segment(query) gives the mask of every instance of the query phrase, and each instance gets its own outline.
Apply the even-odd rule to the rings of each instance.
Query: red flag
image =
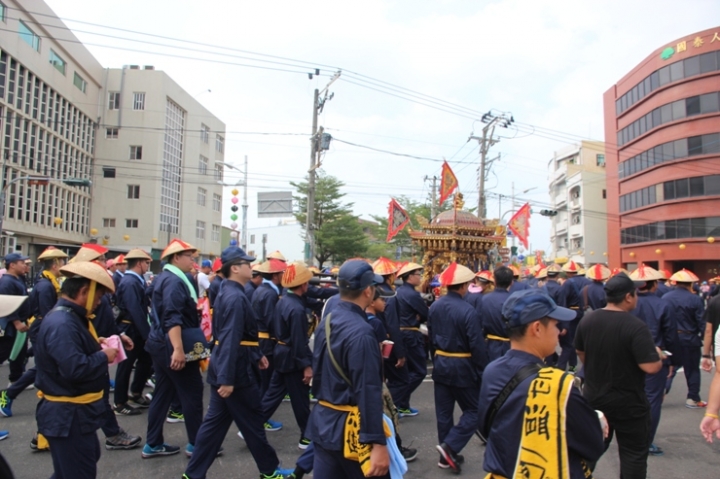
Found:
[[[452,193],[458,186],[458,182],[457,178],[450,167],[446,160],[443,162],[442,168],[441,179],[439,205],[442,205],[443,203]]]
[[[526,203],[512,216],[508,222],[508,227],[517,238],[518,238],[527,250],[528,244],[530,221],[530,207],[529,203]]]
[[[388,233],[386,241],[388,242],[404,228],[408,223],[410,219],[408,214],[397,201],[393,198],[389,204]]]

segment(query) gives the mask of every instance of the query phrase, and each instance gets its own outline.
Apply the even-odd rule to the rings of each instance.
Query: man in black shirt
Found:
[[[645,322],[628,313],[636,308],[637,300],[636,289],[639,285],[623,274],[619,274],[608,281],[605,286],[608,304],[605,308],[591,312],[580,321],[574,342],[575,348],[584,366],[585,374],[585,384],[584,395],[592,407],[603,412],[607,418],[611,431],[606,440],[606,449],[612,439],[613,432],[617,432],[621,471],[623,479],[645,479],[647,470],[648,442],[651,421],[650,408],[645,392],[645,374],[655,374],[661,369],[664,356],[656,346]]]

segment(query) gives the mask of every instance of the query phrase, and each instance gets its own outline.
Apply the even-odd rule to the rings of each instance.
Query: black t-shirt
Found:
[[[646,411],[649,407],[644,388],[645,384],[645,372],[637,365],[658,361],[659,357],[649,329],[643,321],[628,313],[601,309],[589,313],[580,321],[575,338],[575,348],[585,353],[585,379],[584,396],[594,409],[631,414]]]

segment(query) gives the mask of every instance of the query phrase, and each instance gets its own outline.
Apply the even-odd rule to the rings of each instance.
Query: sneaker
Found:
[[[143,448],[141,454],[143,458],[149,458],[159,456],[164,456],[173,455],[179,453],[180,448],[176,446],[172,446],[167,444],[163,444],[153,447],[146,443]]]
[[[437,445],[436,448],[449,467],[454,472],[460,474],[461,470],[460,462],[452,450],[444,443],[440,444],[442,445]]]
[[[304,450],[308,448],[311,442],[311,440],[307,438],[303,437],[302,437],[299,442],[298,444],[298,448],[302,450]]]
[[[191,458],[193,454],[194,450],[194,445],[188,443],[185,449],[185,453],[186,457]],[[221,446],[218,451],[216,455],[216,457],[220,456],[224,453],[224,448]]]
[[[115,381],[112,379],[110,379],[110,386],[109,390],[110,392],[114,392],[115,390]]]
[[[288,469],[282,469],[278,468],[271,474],[266,474],[260,473],[260,479],[284,479],[287,477],[293,477],[294,470]]]
[[[139,446],[142,440],[141,436],[137,436],[129,435],[128,433],[121,429],[119,434],[115,436],[107,437],[105,441],[105,448],[108,450],[124,450],[133,449]]]
[[[155,379],[153,378],[151,378],[147,380],[145,384],[146,387],[155,388]]]
[[[412,417],[417,416],[420,412],[416,409],[411,407],[409,408],[398,408],[399,417]]]
[[[664,455],[664,451],[659,447],[654,444],[651,444],[649,448],[649,455],[654,456],[660,456]]]
[[[150,400],[149,400],[145,397],[138,395],[136,396],[132,396],[129,400],[129,401],[135,409],[144,409],[149,408],[150,404]]]
[[[447,469],[450,467],[449,465],[442,455],[441,455],[437,466],[443,469]],[[455,457],[457,463],[461,465],[464,463],[464,458],[465,457],[460,454],[456,454]]]
[[[310,402],[313,403],[317,403],[318,401],[318,399],[311,393],[309,394]]]
[[[183,423],[185,422],[184,415],[181,413],[170,410],[167,415],[166,422],[171,423]]]
[[[405,447],[401,447],[401,453],[404,458],[406,462],[410,462],[414,461],[417,457],[418,453],[417,449]]]
[[[686,408],[705,408],[707,405],[707,403],[700,400],[701,401],[695,401],[691,399],[687,398],[685,405]]]
[[[237,434],[240,439],[244,440],[244,437],[240,431],[239,430]]]
[[[122,405],[116,405],[113,409],[115,415],[120,416],[131,416],[140,415],[141,411],[127,404]]]
[[[145,393],[143,397],[149,402],[151,402],[153,398],[153,394],[151,393]]]
[[[0,414],[5,417],[12,417],[12,404],[13,400],[8,397],[6,389],[0,393]]]
[[[264,427],[265,431],[278,431],[282,429],[284,425],[280,422],[269,419],[268,421],[264,423]]]
[[[9,431],[4,430],[0,430],[0,441],[1,441],[9,437]]]
[[[291,401],[290,396],[289,394],[286,394],[283,399],[283,402],[289,402]]]

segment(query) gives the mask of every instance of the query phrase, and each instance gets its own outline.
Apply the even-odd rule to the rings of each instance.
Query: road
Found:
[[[679,373],[674,387],[666,400],[656,443],[666,451],[663,457],[649,457],[649,479],[717,479],[720,475],[720,444],[707,445],[699,435],[698,426],[703,414],[703,410],[692,410],[684,407],[685,393],[684,376]],[[51,477],[52,471],[50,454],[32,452],[28,445],[35,429],[34,416],[36,401],[34,391],[26,391],[13,405],[14,417],[0,419],[0,428],[10,430],[10,437],[0,443],[0,451],[11,464],[18,479],[35,479]],[[430,479],[455,477],[451,472],[437,468],[437,461],[432,382],[428,379],[413,396],[413,406],[420,409],[421,413],[418,417],[402,419],[401,434],[405,442],[420,450],[419,458],[411,464],[406,478]],[[180,478],[188,461],[182,454],[165,458],[141,459],[139,449],[128,451],[108,451],[103,448],[98,477],[104,479],[135,477],[152,478]],[[237,429],[233,424],[226,438],[224,455],[218,458],[208,473],[208,479],[247,478],[258,478],[257,470],[246,446],[236,435]],[[283,403],[274,418],[285,423],[285,429],[267,434],[285,467],[294,467],[294,462],[300,452],[297,447],[299,431],[295,423],[289,403]],[[474,478],[485,477],[482,468],[483,448],[477,438],[473,438],[463,452],[466,459],[462,476]],[[610,449],[601,460],[595,473],[597,479],[619,478],[618,459],[614,442]],[[119,418],[120,425],[130,432],[145,435],[146,417],[146,412],[139,416]],[[165,424],[166,442],[184,446],[186,438],[183,424]],[[703,399],[710,382],[710,375],[703,374]],[[0,378],[7,378],[7,366],[1,366]]]

